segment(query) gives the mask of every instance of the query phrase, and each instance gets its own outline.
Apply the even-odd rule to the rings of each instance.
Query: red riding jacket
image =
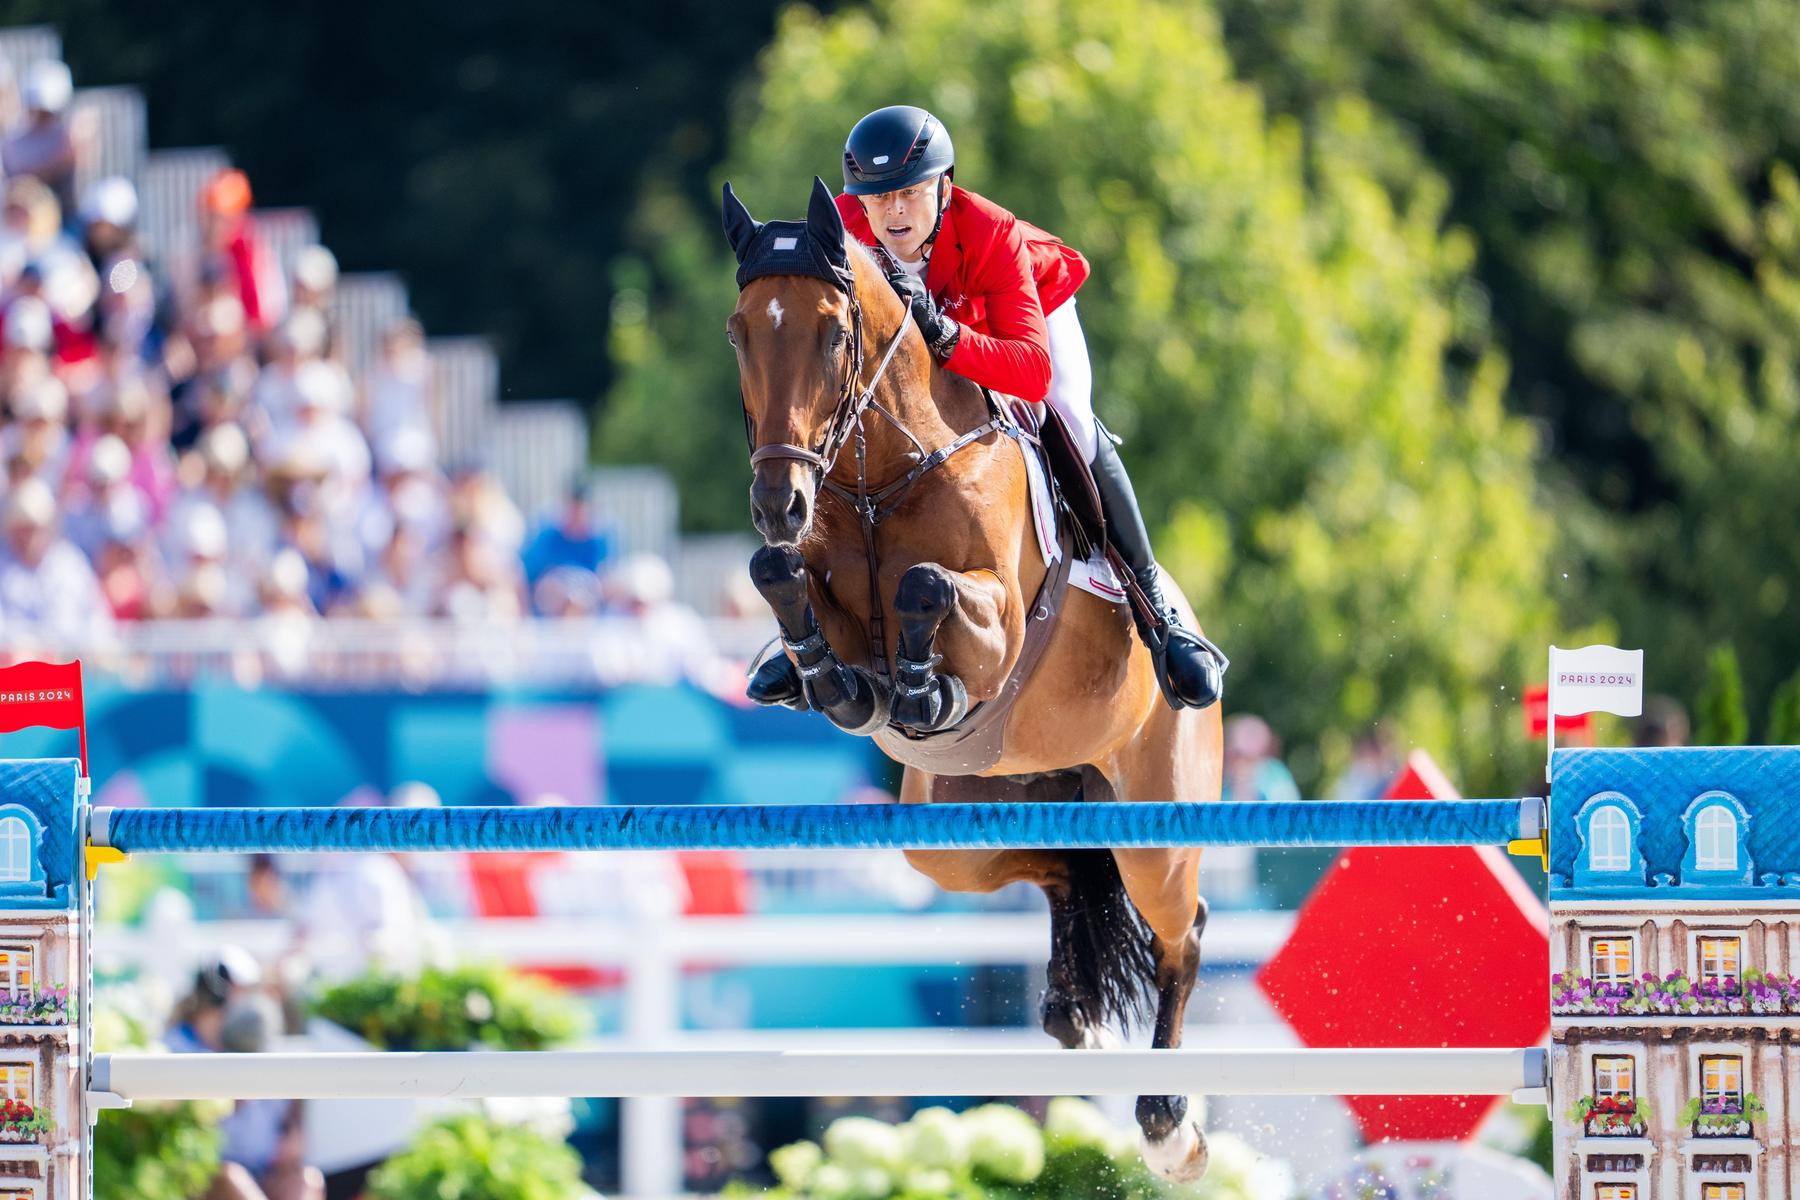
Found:
[[[944,365],[986,387],[1030,401],[1042,400],[1050,387],[1051,365],[1044,317],[1074,295],[1089,275],[1089,264],[1079,252],[986,199],[954,184],[930,255],[926,276],[927,289],[963,327],[956,349]],[[878,242],[858,198],[841,194],[836,200],[849,234],[872,247]]]

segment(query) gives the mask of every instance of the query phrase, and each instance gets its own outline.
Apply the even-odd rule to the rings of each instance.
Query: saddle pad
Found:
[[[1020,445],[1027,467],[1034,530],[1047,567],[1053,565],[1062,554],[1057,528],[1058,516],[1042,451],[1033,443],[1021,441]],[[1125,592],[1110,562],[1097,552],[1084,561],[1070,563],[1069,581],[1072,585],[1111,603],[1126,604]],[[1007,397],[1004,401],[1022,426],[1036,433],[1040,427],[1043,414],[1043,405]]]

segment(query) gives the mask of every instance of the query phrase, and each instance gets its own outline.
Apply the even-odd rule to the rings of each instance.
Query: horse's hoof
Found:
[[[1206,1139],[1196,1120],[1183,1121],[1168,1137],[1153,1142],[1146,1136],[1140,1136],[1140,1150],[1144,1163],[1157,1175],[1176,1184],[1192,1184],[1198,1182],[1206,1173],[1211,1158]]]
[[[1078,1004],[1063,995],[1047,992],[1043,998],[1041,1014],[1043,1029],[1065,1049],[1098,1049],[1114,1047],[1119,1044],[1118,1038],[1103,1024],[1091,1022]]]

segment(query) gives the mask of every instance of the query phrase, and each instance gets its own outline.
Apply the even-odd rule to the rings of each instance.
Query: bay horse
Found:
[[[739,301],[726,326],[736,353],[752,468],[751,516],[765,543],[751,559],[752,578],[774,612],[811,706],[845,730],[871,737],[903,767],[902,803],[1085,800],[1213,801],[1221,794],[1220,708],[1174,710],[1164,701],[1125,607],[1062,585],[1071,551],[1066,543],[1057,569],[1046,564],[1029,509],[1026,435],[977,384],[938,366],[872,253],[848,237],[828,187],[816,178],[806,221],[756,222],[726,184],[724,229],[738,260]],[[1198,885],[1199,849],[908,851],[910,864],[948,891],[989,892],[1025,880],[1046,892],[1053,926],[1042,1024],[1065,1048],[1093,1047],[1154,1009],[1153,1046],[1180,1046],[1185,1008],[1196,982],[1206,910]],[[1135,1105],[1146,1163],[1166,1177],[1191,1182],[1206,1170],[1207,1143],[1183,1096],[1141,1096]]]

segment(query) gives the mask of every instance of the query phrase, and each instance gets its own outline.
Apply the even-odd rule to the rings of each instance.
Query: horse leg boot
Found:
[[[950,572],[937,564],[924,563],[908,568],[897,586],[894,603],[899,629],[893,704],[893,720],[917,732],[929,732],[954,726],[968,712],[968,696],[963,683],[957,676],[935,672],[942,656],[933,651],[938,629],[956,608],[957,588]]]
[[[886,692],[868,672],[844,663],[826,642],[807,595],[807,569],[800,553],[791,546],[764,546],[751,557],[751,579],[776,616],[786,649],[793,655],[807,701],[840,728],[857,735],[869,735],[887,722],[889,702]]]
[[[1102,505],[1107,537],[1133,574],[1154,617],[1148,618],[1133,605],[1133,614],[1140,636],[1151,651],[1159,686],[1171,707],[1205,708],[1220,700],[1227,659],[1212,642],[1185,624],[1180,610],[1163,596],[1159,566],[1155,563],[1150,539],[1129,476],[1111,438],[1102,431],[1091,470]]]

